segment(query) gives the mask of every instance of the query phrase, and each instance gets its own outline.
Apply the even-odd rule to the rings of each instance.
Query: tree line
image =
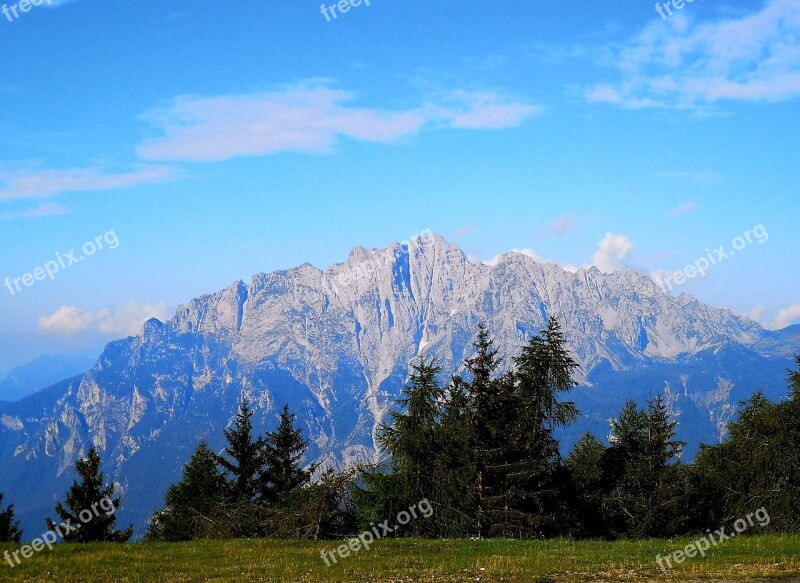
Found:
[[[743,403],[724,443],[702,446],[695,461],[684,464],[680,458],[684,443],[676,438],[676,424],[660,394],[649,400],[643,409],[630,400],[612,422],[608,445],[589,433],[583,436],[564,459],[554,431],[574,423],[580,414],[574,403],[564,399],[575,386],[576,361],[570,356],[560,324],[551,317],[543,331],[531,338],[507,368],[487,326],[479,325],[473,356],[464,362],[465,372],[440,385],[441,369],[434,360],[422,357],[412,364],[409,379],[377,437],[386,458],[381,463],[339,472],[321,471],[317,464],[303,465],[308,444],[288,407],[284,405],[276,431],[254,435],[251,406],[243,400],[231,427],[224,430],[226,447],[216,454],[202,441],[183,469],[181,479],[167,489],[163,507],[151,517],[146,539],[168,541],[248,537],[331,539],[349,537],[426,499],[434,512],[397,528],[392,535],[421,537],[614,538],[668,537],[701,533],[763,507],[770,511],[770,531],[800,532],[800,356],[796,370],[788,371],[788,399],[775,404],[759,392]],[[82,483],[76,482],[57,511],[62,520],[101,497],[113,496],[113,488],[103,487],[99,456],[95,450],[77,464]],[[0,540],[19,541],[21,534],[11,506],[0,512]],[[132,531],[115,531],[111,520],[84,534],[84,539],[125,541]]]

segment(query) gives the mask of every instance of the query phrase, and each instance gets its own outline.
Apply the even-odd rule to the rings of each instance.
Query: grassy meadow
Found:
[[[800,536],[769,535],[732,539],[709,551],[705,558],[692,558],[664,573],[655,562],[656,554],[667,555],[693,542],[688,539],[604,542],[555,540],[539,541],[491,540],[469,541],[462,540],[436,541],[413,539],[389,539],[376,542],[370,550],[362,550],[327,567],[320,557],[321,549],[333,550],[340,543],[272,540],[239,540],[175,543],[58,545],[54,550],[40,552],[13,569],[4,561],[0,567],[0,581],[117,582],[272,581],[325,582],[395,582],[428,581],[436,583],[478,581],[528,582],[593,581],[719,581],[800,580]],[[17,545],[0,545],[0,552],[16,550]]]

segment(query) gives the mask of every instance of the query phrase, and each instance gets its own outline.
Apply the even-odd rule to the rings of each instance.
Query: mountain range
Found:
[[[310,443],[306,461],[323,460],[323,466],[342,467],[379,458],[375,435],[405,382],[410,362],[420,354],[435,355],[443,370],[442,382],[461,369],[480,322],[487,322],[507,366],[530,337],[540,331],[549,316],[558,317],[580,370],[571,397],[582,412],[578,422],[560,433],[564,452],[585,430],[606,439],[610,421],[630,397],[643,404],[649,396],[662,393],[677,420],[679,437],[687,442],[684,459],[692,459],[700,444],[723,440],[739,403],[759,389],[775,401],[786,397],[786,371],[800,347],[800,325],[774,333],[728,310],[709,306],[688,295],[673,296],[635,269],[607,274],[593,268],[570,271],[513,251],[488,264],[472,259],[436,234],[381,249],[354,248],[346,261],[321,270],[309,264],[268,274],[262,273],[179,307],[170,321],[148,320],[139,335],[111,342],[87,372],[64,379],[15,403],[0,403],[0,489],[14,505],[28,536],[37,535],[74,478],[74,461],[92,446],[99,448],[107,475],[118,483],[124,495],[120,523],[133,522],[139,535],[201,438],[217,450],[242,398],[255,406],[255,430],[274,430],[281,407],[288,402]]]

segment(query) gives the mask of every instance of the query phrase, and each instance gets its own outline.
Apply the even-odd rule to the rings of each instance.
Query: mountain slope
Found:
[[[110,343],[93,368],[82,377],[61,383],[18,403],[0,404],[0,491],[8,491],[26,527],[41,520],[71,481],[73,461],[93,444],[100,449],[109,473],[124,486],[126,501],[120,520],[133,519],[139,532],[199,440],[205,437],[215,449],[222,446],[222,430],[230,421],[241,397],[256,405],[255,427],[260,431],[274,428],[281,405],[288,402],[312,443],[308,458],[340,466],[377,456],[374,435],[405,380],[410,360],[423,351],[437,356],[445,372],[457,371],[470,350],[477,323],[487,321],[508,362],[552,314],[563,323],[569,344],[581,366],[581,389],[574,394],[585,416],[563,436],[567,445],[586,428],[605,436],[609,417],[617,414],[626,398],[646,399],[651,390],[667,392],[672,409],[678,415],[680,436],[690,443],[690,456],[701,440],[720,440],[737,402],[759,387],[775,398],[784,395],[783,372],[790,362],[785,349],[755,323],[687,296],[671,297],[649,278],[632,271],[605,275],[593,268],[572,273],[514,252],[489,265],[473,261],[438,236],[380,250],[354,249],[346,262],[322,271],[307,264],[291,270],[255,275],[248,284],[238,281],[225,290],[193,300],[178,309],[171,322],[148,321],[139,336]]]
[[[66,378],[80,374],[89,370],[95,361],[85,357],[69,355],[47,355],[39,357],[24,365],[15,368],[0,380],[0,401],[16,401]]]

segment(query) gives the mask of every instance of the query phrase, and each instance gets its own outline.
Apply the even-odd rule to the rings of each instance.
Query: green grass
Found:
[[[12,570],[4,560],[0,566],[0,581],[163,582],[215,581],[394,582],[426,581],[439,583],[469,581],[539,582],[582,581],[746,581],[800,577],[800,536],[755,536],[732,539],[713,549],[703,558],[692,558],[663,574],[655,562],[656,554],[667,555],[689,544],[691,539],[604,542],[594,541],[515,541],[511,540],[453,541],[432,541],[413,539],[383,540],[327,568],[319,555],[323,548],[333,550],[339,543],[333,541],[321,542],[262,540],[204,541],[190,543],[59,545],[53,550],[39,552]],[[4,550],[16,550],[18,545],[0,545],[0,558]]]

